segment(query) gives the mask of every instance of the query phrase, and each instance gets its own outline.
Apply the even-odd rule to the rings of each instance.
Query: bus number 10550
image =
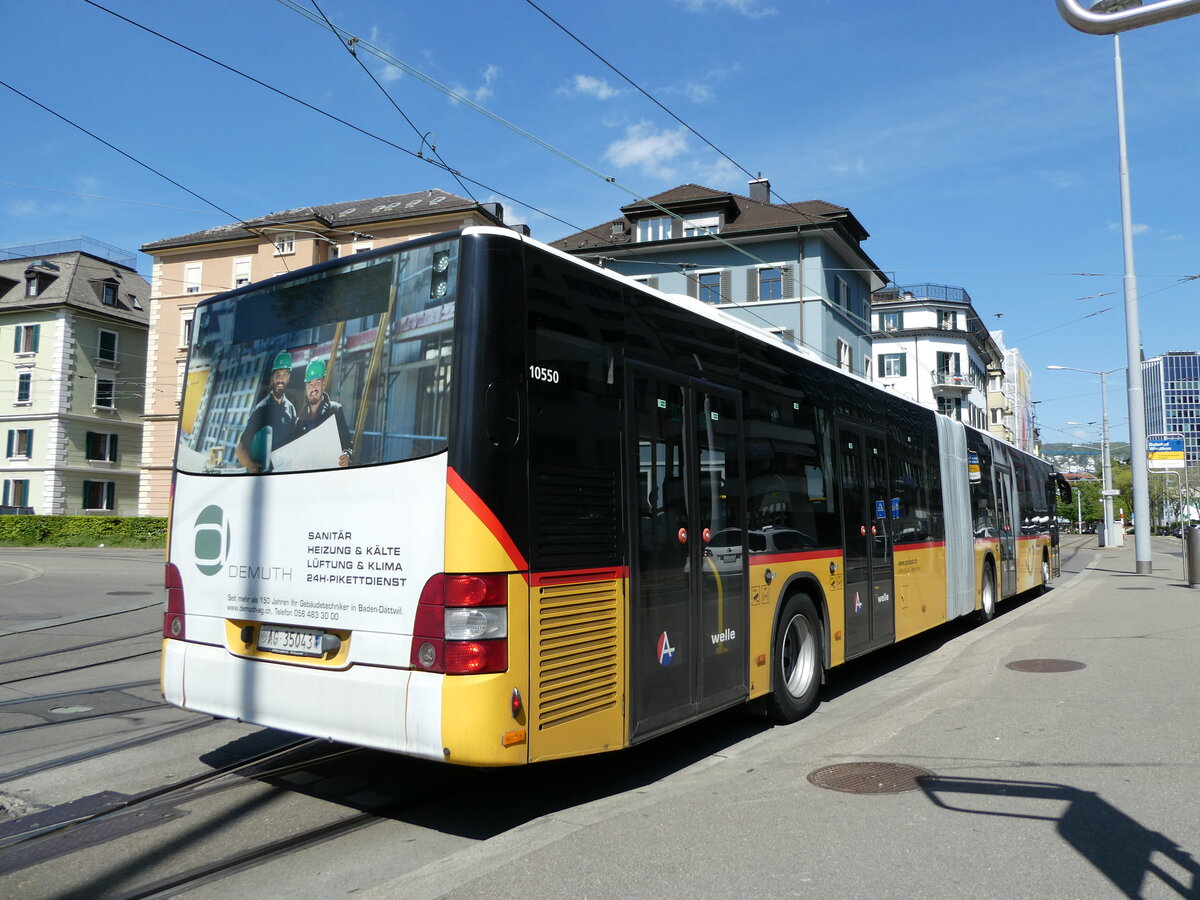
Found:
[[[530,366],[529,369],[531,379],[548,383],[555,384],[559,383],[560,375],[558,371],[553,369],[537,366]]]

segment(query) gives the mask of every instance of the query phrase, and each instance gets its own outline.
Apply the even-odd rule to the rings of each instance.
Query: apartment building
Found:
[[[0,435],[5,453],[0,458],[0,505],[8,513],[137,515],[142,441],[149,285],[135,270],[136,256],[85,237],[0,249]]]
[[[922,284],[903,286],[894,285],[873,294],[872,305],[875,329],[876,381],[921,404],[982,430],[988,430],[988,380],[1004,376],[1002,353],[975,310],[965,288],[944,285]]]
[[[140,249],[153,257],[147,361],[147,388],[144,412],[146,427],[141,461],[142,473],[139,509],[143,515],[165,515],[168,508],[172,464],[192,319],[197,302],[216,294],[346,255],[474,225],[503,225],[503,208],[498,203],[479,203],[434,188],[420,192],[290,209],[241,222],[147,243]]]
[[[773,202],[770,182],[760,177],[749,183],[749,197],[689,183],[620,208],[620,217],[554,242],[553,246],[669,293],[687,295],[779,336],[780,340],[808,348],[826,361],[854,374],[871,377],[872,359],[869,313],[871,293],[888,283],[861,245],[870,235],[848,209],[820,200],[793,203]]]

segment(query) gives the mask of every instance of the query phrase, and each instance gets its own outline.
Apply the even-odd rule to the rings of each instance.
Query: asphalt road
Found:
[[[982,628],[957,622],[840,669],[825,687],[821,708],[804,722],[781,728],[744,715],[723,715],[629,751],[514,770],[466,770],[325,743],[164,707],[156,690],[162,556],[134,551],[0,551],[0,897],[190,896],[346,895],[373,897],[743,896],[896,897],[1200,897],[1196,801],[1199,796],[1200,592],[1183,588],[1177,546],[1156,539],[1156,575],[1135,577],[1131,547],[1095,551],[1092,538],[1070,538],[1065,573],[1052,592],[1001,606],[1002,614]],[[919,768],[927,777],[898,779],[898,793],[849,793],[816,786],[808,779],[825,766],[871,765],[864,785],[892,773],[880,763]],[[1019,671],[1009,663],[1060,659],[1077,665],[1064,671]],[[56,830],[34,841],[19,841],[34,826]],[[61,823],[97,815],[91,822],[60,829]]]

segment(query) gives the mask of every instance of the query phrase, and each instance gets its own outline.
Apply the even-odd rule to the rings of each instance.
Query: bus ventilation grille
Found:
[[[618,560],[617,497],[617,475],[615,471],[588,468],[542,467],[536,470],[533,498],[535,509],[537,541],[534,564],[538,569],[585,568],[613,565]]]
[[[619,581],[611,580],[557,585],[544,583],[539,589],[538,605],[537,686],[536,727],[543,729],[563,724],[613,707],[618,701],[618,625]]]

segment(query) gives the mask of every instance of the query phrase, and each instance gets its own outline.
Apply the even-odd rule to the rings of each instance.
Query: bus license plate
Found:
[[[259,650],[283,654],[313,657],[322,656],[322,631],[314,629],[297,628],[269,625],[260,626],[257,646]]]

